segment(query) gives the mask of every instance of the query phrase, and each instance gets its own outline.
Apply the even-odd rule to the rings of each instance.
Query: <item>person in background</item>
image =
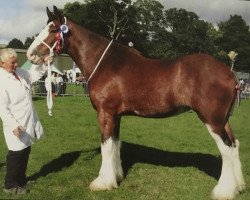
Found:
[[[53,97],[57,96],[57,89],[56,78],[56,74],[54,73],[52,73],[51,76],[52,92]]]
[[[33,105],[32,100],[31,84],[43,76],[46,70],[46,65],[36,65],[28,71],[22,69],[17,66],[17,54],[12,48],[0,49],[0,114],[3,124],[3,130],[8,150],[6,158],[6,173],[3,192],[7,193],[24,194],[30,191],[25,187],[28,181],[26,175],[27,166],[32,144],[43,136],[43,128]],[[52,61],[52,57],[46,57],[46,61]]]
[[[88,85],[87,81],[84,76],[80,73],[79,77],[77,77],[76,81],[78,81],[82,83],[84,94],[85,97],[88,97],[89,96]]]
[[[56,83],[57,87],[56,85],[57,92],[56,90],[57,95],[61,95],[62,93],[63,79],[61,75],[59,74],[57,74],[56,79]]]
[[[85,97],[89,97],[89,94],[88,83],[86,79],[84,79],[83,84],[84,89],[84,93]]]
[[[62,94],[64,95],[66,93],[66,89],[67,85],[66,84],[68,81],[67,75],[67,71],[64,71],[63,75],[62,76],[63,81],[62,88]]]

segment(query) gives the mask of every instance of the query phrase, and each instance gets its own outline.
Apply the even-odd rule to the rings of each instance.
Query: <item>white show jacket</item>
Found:
[[[32,99],[31,84],[41,78],[45,71],[45,66],[33,65],[29,71],[27,71],[17,67],[16,72],[20,80],[16,79],[14,75],[8,72],[2,68],[0,68],[0,116],[3,122],[3,129],[7,146],[9,150],[15,151],[19,151],[33,144],[35,140],[40,138],[43,134],[43,129],[33,105]],[[17,128],[18,126],[22,126],[25,130],[19,138],[13,134],[13,130]]]

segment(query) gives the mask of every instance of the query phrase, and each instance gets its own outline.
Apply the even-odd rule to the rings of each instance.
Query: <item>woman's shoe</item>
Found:
[[[30,192],[30,190],[24,187],[22,187],[18,186],[16,192],[17,196],[18,195],[26,194]]]
[[[17,190],[17,187],[13,188],[11,188],[9,189],[3,188],[3,192],[10,194],[13,193],[11,194],[16,194]]]

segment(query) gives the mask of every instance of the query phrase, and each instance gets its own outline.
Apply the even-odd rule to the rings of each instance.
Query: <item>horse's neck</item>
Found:
[[[68,53],[81,70],[84,74],[86,79],[88,79],[90,75],[93,71],[105,48],[108,43],[108,40],[104,39],[104,38],[93,33],[77,25],[72,22],[70,22],[69,27],[70,32],[70,36],[68,39]]]

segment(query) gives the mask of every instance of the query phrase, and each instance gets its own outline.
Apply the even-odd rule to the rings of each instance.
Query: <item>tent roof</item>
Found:
[[[81,73],[80,69],[77,67],[74,69],[70,69],[66,71],[72,72],[75,71],[77,73]]]
[[[28,59],[21,67],[22,69],[29,70],[31,67],[32,63],[28,62],[30,61]]]

